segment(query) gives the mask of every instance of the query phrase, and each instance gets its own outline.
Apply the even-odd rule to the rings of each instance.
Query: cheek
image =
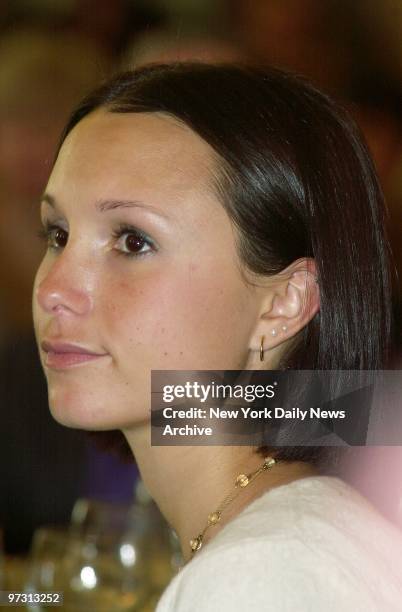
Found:
[[[107,336],[121,360],[132,357],[129,362],[143,365],[148,369],[221,369],[241,367],[239,362],[231,360],[235,355],[243,354],[250,328],[247,324],[247,303],[244,287],[235,282],[223,282],[222,275],[217,275],[215,270],[205,274],[193,263],[184,274],[160,275],[156,278],[133,281],[125,280],[116,284],[112,293],[113,299],[107,301],[105,321]]]

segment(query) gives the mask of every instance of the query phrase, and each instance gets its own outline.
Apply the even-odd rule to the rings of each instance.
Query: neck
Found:
[[[227,495],[235,492],[235,479],[241,473],[249,474],[264,464],[264,457],[256,451],[256,447],[238,446],[217,446],[213,447],[199,446],[150,446],[150,427],[148,425],[123,431],[134,454],[143,482],[168,522],[175,530],[179,538],[185,561],[191,557],[190,540],[197,536],[206,526],[208,515],[216,509]],[[262,472],[256,479],[243,489],[222,513],[221,521],[209,529],[203,541],[203,546],[211,539],[233,518],[245,507],[269,489],[285,484],[297,479],[316,474],[315,468],[300,462],[279,462],[270,469]]]

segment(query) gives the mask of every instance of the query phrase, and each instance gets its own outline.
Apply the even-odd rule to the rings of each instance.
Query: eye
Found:
[[[63,248],[66,246],[68,239],[68,232],[56,225],[45,223],[44,228],[38,231],[38,236],[47,244],[47,248],[50,249],[55,250]]]
[[[113,234],[116,239],[116,243],[115,249],[125,256],[132,257],[140,256],[144,255],[148,252],[155,250],[155,245],[151,239],[142,232],[131,226],[121,225]]]

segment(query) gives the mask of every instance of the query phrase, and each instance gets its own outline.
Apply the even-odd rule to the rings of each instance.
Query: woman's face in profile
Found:
[[[116,114],[98,111],[80,121],[65,140],[49,180],[41,207],[42,221],[47,229],[47,250],[36,276],[33,300],[35,331],[48,384],[50,408],[55,418],[66,425],[91,429],[125,428],[148,419],[150,407],[150,375],[152,369],[240,369],[245,366],[251,333],[258,313],[252,290],[243,281],[236,252],[233,226],[213,190],[214,159],[211,148],[189,128],[162,114]]]

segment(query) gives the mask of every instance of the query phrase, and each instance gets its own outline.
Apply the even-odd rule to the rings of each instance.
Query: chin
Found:
[[[63,426],[90,431],[104,431],[129,428],[135,426],[137,421],[142,423],[145,418],[138,418],[133,412],[133,402],[124,410],[124,402],[119,402],[118,396],[105,403],[104,394],[97,394],[88,390],[65,389],[49,386],[49,408],[54,419]]]
[[[69,403],[61,400],[55,401],[49,401],[50,412],[53,418],[60,424],[66,427],[91,431],[98,431],[116,428],[112,425],[110,427],[107,423],[103,423],[96,419],[91,410],[87,407],[83,405],[78,406],[73,403]]]

